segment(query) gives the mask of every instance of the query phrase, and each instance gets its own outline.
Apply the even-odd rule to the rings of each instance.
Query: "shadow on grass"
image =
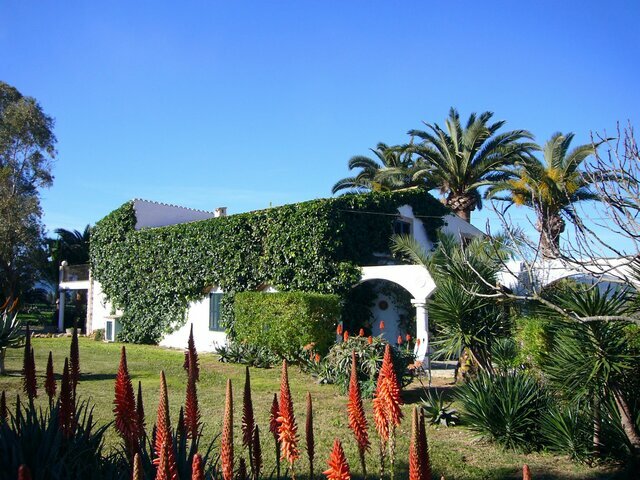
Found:
[[[114,374],[85,373],[81,373],[80,378],[80,383],[90,381],[113,380],[115,381],[116,376],[115,372]]]
[[[425,383],[424,386],[417,384],[413,384],[402,390],[402,399],[405,404],[411,404],[420,403],[422,399],[426,399],[427,392],[431,392],[434,394],[439,394],[448,402],[453,401],[454,393],[456,388],[456,384],[434,386],[428,387]]]

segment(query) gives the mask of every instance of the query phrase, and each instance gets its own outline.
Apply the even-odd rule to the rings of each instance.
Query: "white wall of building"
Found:
[[[143,228],[158,227],[183,223],[213,218],[215,214],[210,212],[172,205],[138,199],[133,200],[137,220],[136,225],[136,230]]]
[[[111,303],[106,300],[99,282],[92,280],[90,289],[89,290],[89,304],[87,310],[87,314],[89,317],[87,324],[87,334],[89,334],[95,330],[100,329],[105,329],[105,326],[107,318],[111,318],[113,310]]]
[[[184,325],[173,332],[165,336],[160,343],[161,346],[182,349],[186,349],[191,326],[193,325],[194,340],[196,348],[198,352],[213,352],[217,347],[226,345],[226,336],[225,332],[215,331],[209,331],[209,319],[210,297],[206,296],[202,300],[190,303],[187,312],[187,319]]]

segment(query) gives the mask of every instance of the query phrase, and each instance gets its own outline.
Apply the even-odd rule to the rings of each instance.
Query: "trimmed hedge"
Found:
[[[374,253],[388,252],[398,206],[411,205],[415,215],[422,219],[428,236],[435,241],[437,231],[444,223],[442,216],[449,211],[426,191],[416,189],[396,192],[380,192],[316,200],[242,214],[164,227],[135,230],[136,218],[133,202],[127,203],[98,222],[92,231],[91,244],[91,265],[93,278],[100,282],[107,298],[118,308],[124,310],[120,340],[143,343],[155,343],[166,333],[183,324],[189,302],[202,298],[207,287],[215,285],[227,293],[256,290],[263,284],[270,284],[280,291],[301,291],[345,295],[360,278],[359,265],[374,265],[381,260]]]
[[[336,295],[319,294],[300,292],[281,292],[275,293],[243,292],[236,294],[234,308],[236,337],[238,341],[265,348],[287,359],[295,360],[304,346],[313,343],[316,351],[325,354],[335,340],[335,329],[340,315],[341,307],[340,298]]]

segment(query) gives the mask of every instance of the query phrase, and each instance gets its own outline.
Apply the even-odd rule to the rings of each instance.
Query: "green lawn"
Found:
[[[530,464],[534,479],[601,479],[615,478],[615,471],[602,467],[592,468],[572,463],[568,459],[541,453],[525,454],[504,451],[492,445],[474,440],[473,434],[463,427],[448,428],[430,428],[428,432],[432,464],[436,479],[443,475],[449,480],[462,479],[520,479],[522,463]],[[347,424],[346,400],[334,386],[316,384],[312,378],[294,367],[290,369],[290,381],[300,433],[304,438],[304,399],[308,390],[313,396],[316,446],[316,473],[324,470],[334,437],[342,439],[353,473],[357,475],[360,471],[355,443]],[[182,368],[183,352],[151,346],[127,345],[128,365],[136,390],[138,379],[142,382],[148,428],[155,420],[160,370],[164,370],[167,378],[173,423],[176,419],[186,390],[186,375]],[[89,399],[96,405],[95,418],[100,424],[112,421],[113,384],[119,360],[120,344],[108,344],[82,338],[80,344],[82,377],[78,389],[80,398]],[[213,354],[200,354],[201,371],[198,392],[204,425],[204,435],[208,440],[221,430],[226,378],[232,378],[234,387],[236,438],[239,438],[244,366],[220,363]],[[274,393],[279,390],[280,369],[252,369],[253,403],[261,433],[266,471],[270,472],[274,464],[273,440],[268,431],[269,410]],[[60,372],[69,348],[69,338],[41,338],[33,340],[39,381],[40,401],[44,401],[43,376],[49,351],[53,352],[55,371]],[[419,397],[419,385],[413,385],[405,394],[407,403],[404,407],[405,419],[398,432],[398,479],[407,478],[407,459],[411,403]],[[8,375],[0,378],[0,390],[6,389],[11,405],[21,388],[22,349],[7,351],[6,362]],[[368,458],[368,471],[375,474],[378,468],[374,433],[374,448]],[[107,446],[113,446],[118,440],[114,429],[110,428],[107,437]],[[308,468],[305,456],[297,468],[297,472],[306,473]],[[246,454],[239,445],[236,451],[237,458]],[[371,406],[368,401],[365,407],[370,414]]]

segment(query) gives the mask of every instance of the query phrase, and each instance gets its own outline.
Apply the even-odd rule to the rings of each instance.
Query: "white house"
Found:
[[[213,285],[202,298],[189,304],[184,324],[162,338],[160,344],[167,347],[184,348],[187,342],[190,326],[193,325],[196,346],[199,351],[212,351],[218,346],[225,344],[226,336],[220,324],[220,302],[224,291]],[[360,283],[375,280],[383,280],[397,284],[406,289],[413,298],[411,303],[416,310],[417,332],[410,332],[413,337],[421,339],[418,355],[423,357],[428,348],[428,318],[426,302],[435,289],[435,284],[428,271],[421,266],[390,265],[362,266],[362,277]],[[61,267],[60,290],[88,289],[86,333],[104,328],[107,340],[114,340],[119,328],[118,319],[121,315],[105,298],[100,284],[89,275],[81,281],[68,275],[69,269],[65,264]],[[144,200],[136,199],[132,201],[136,217],[136,230],[200,221],[226,215],[226,207],[209,212]],[[373,334],[378,335],[380,320],[385,322],[385,334],[390,341],[394,341],[398,334],[405,334],[398,327],[399,310],[390,299],[381,294],[377,299],[372,313],[374,317]],[[398,207],[398,216],[394,225],[397,233],[411,234],[429,252],[433,247],[433,242],[428,238],[421,219],[416,217],[410,204]],[[483,235],[480,230],[456,216],[450,214],[443,217],[445,224],[441,229],[445,233],[463,239]],[[270,285],[262,285],[261,290],[267,292],[276,291]],[[59,322],[60,330],[64,324],[62,307]]]

